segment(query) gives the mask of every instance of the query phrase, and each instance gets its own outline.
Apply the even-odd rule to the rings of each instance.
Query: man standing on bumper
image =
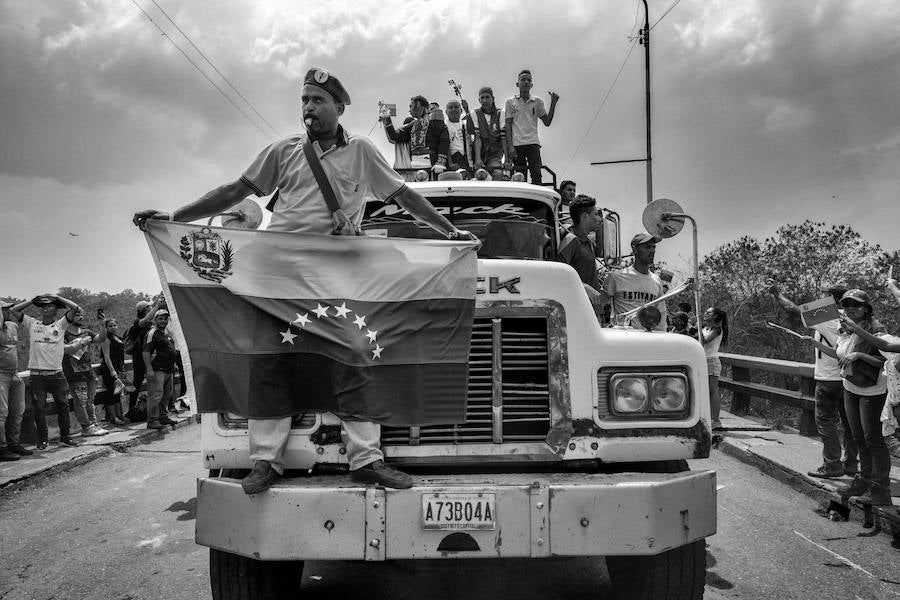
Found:
[[[347,133],[338,122],[351,98],[338,79],[323,69],[311,69],[306,74],[302,90],[302,115],[307,134],[295,134],[264,149],[239,179],[214,189],[195,202],[169,213],[149,209],[135,214],[134,223],[141,227],[149,217],[188,222],[221,214],[249,195],[266,196],[279,191],[268,230],[286,232],[328,234],[356,228],[361,224],[365,202],[373,198],[395,202],[420,221],[453,239],[466,238],[477,240],[472,234],[457,229],[417,192],[407,187],[402,177],[394,171],[368,138]],[[380,425],[351,415],[340,415],[343,419],[342,435],[347,448],[352,478],[357,481],[397,488],[412,487],[412,477],[385,464],[380,446]],[[273,419],[249,419],[250,456],[254,463],[253,471],[242,481],[243,490],[249,494],[265,491],[280,477],[284,468],[284,452],[289,438],[291,417]],[[302,145],[307,135],[338,198],[342,209],[331,213],[305,158]]]

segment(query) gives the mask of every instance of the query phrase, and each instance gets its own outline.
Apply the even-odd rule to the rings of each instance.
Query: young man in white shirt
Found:
[[[808,472],[810,476],[821,478],[837,478],[845,475],[854,476],[858,470],[858,450],[851,431],[844,405],[844,387],[842,382],[841,369],[837,359],[816,348],[814,377],[815,383],[815,417],[817,428],[823,443],[822,454],[824,463],[816,469]],[[814,339],[832,347],[836,346],[840,322],[835,319],[814,326]],[[786,311],[799,318],[802,310],[794,302],[783,295],[779,286],[770,281],[768,290]],[[837,304],[847,289],[843,284],[823,285],[819,291],[830,294]]]
[[[70,437],[69,407],[67,399],[68,385],[62,370],[62,363],[65,350],[65,332],[69,324],[73,322],[75,312],[81,309],[76,303],[54,294],[46,294],[18,304],[11,308],[12,313],[17,320],[21,314],[23,327],[29,329],[29,341],[30,347],[28,368],[30,372],[30,383],[34,401],[35,418],[39,439],[37,446],[38,450],[46,449],[48,444],[48,429],[45,416],[44,405],[48,393],[52,395],[56,406],[60,436],[60,444],[68,446],[80,445]],[[41,319],[36,319],[28,315],[23,315],[23,311],[32,304],[41,311]],[[85,338],[79,338],[72,345],[80,344],[84,348],[89,342],[85,343]],[[57,319],[57,314],[60,308],[68,309],[62,317]]]
[[[635,235],[631,242],[634,259],[633,265],[624,269],[610,272],[605,282],[605,293],[612,305],[612,314],[614,322],[616,316],[640,307],[660,297],[665,293],[663,281],[649,269],[655,258],[656,244],[662,239],[645,232]],[[654,304],[661,314],[660,321],[654,329],[660,331],[666,331],[667,321],[667,309],[664,301]],[[629,321],[632,327],[642,328],[635,315]]]

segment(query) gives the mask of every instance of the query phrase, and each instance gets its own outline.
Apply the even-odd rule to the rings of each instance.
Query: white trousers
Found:
[[[248,419],[250,457],[253,462],[260,460],[268,461],[277,473],[284,473],[284,453],[289,439],[292,417],[286,417],[279,419]],[[384,456],[380,448],[381,426],[376,423],[364,421],[342,421],[342,439],[347,450],[350,469],[355,470],[378,460],[383,460]]]

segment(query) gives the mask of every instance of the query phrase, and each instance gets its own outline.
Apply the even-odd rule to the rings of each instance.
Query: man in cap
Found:
[[[48,392],[53,397],[57,412],[61,444],[69,446],[78,446],[77,442],[70,437],[69,407],[67,399],[68,385],[62,369],[63,356],[66,351],[65,342],[65,332],[69,324],[73,322],[75,313],[81,309],[76,303],[54,294],[44,294],[11,307],[11,313],[14,319],[21,320],[23,325],[29,332],[29,359],[30,383],[34,401],[35,418],[39,439],[37,447],[40,451],[48,446],[48,429],[45,416],[44,405]],[[41,320],[23,314],[25,309],[33,305],[41,311]],[[56,319],[59,308],[67,308],[62,318]],[[82,344],[80,340],[73,345]]]
[[[822,453],[823,464],[814,470],[807,472],[810,476],[822,478],[837,478],[845,475],[854,476],[858,469],[858,449],[852,434],[844,405],[844,390],[840,366],[836,358],[816,349],[814,373],[815,387],[815,415],[816,425],[823,443]],[[813,326],[814,340],[832,348],[836,346],[839,334],[840,322],[837,318]],[[782,293],[781,289],[773,280],[769,280],[767,290],[786,311],[799,319],[801,315],[801,308]],[[819,291],[831,295],[837,304],[847,290],[847,286],[841,283],[823,284]]]
[[[126,351],[131,350],[133,372],[132,377],[133,389],[129,397],[129,408],[136,405],[142,384],[145,377],[145,366],[142,357],[143,345],[152,326],[152,322],[156,311],[163,303],[163,297],[161,293],[152,303],[143,300],[136,303],[136,317],[124,334],[126,346]]]
[[[415,218],[452,239],[464,238],[478,240],[472,234],[458,229],[437,211],[423,196],[408,187],[402,178],[394,171],[369,139],[346,132],[338,122],[351,98],[339,80],[324,69],[310,69],[304,78],[301,101],[305,134],[298,133],[272,144],[262,151],[239,179],[214,189],[195,202],[169,213],[147,210],[135,214],[134,221],[139,227],[149,218],[163,218],[178,221],[192,221],[222,213],[249,195],[266,196],[279,189],[279,197],[272,207],[273,214],[267,230],[281,232],[327,234],[354,231],[361,224],[365,203],[374,199],[395,202]],[[351,474],[354,480],[397,488],[411,488],[412,477],[385,464],[380,446],[380,425],[350,415],[341,415]],[[265,491],[280,477],[284,467],[284,453],[290,435],[291,417],[277,419],[249,419],[250,458],[254,461],[253,471],[242,481],[243,490],[249,494]],[[307,162],[302,147],[304,143],[311,145],[339,199],[340,209],[331,213]]]
[[[612,314],[613,318],[652,302],[664,294],[664,285],[660,278],[650,270],[655,258],[656,244],[662,239],[642,231],[631,239],[631,246],[634,257],[633,265],[624,269],[610,272],[605,282],[605,293],[612,306]],[[653,304],[660,312],[661,318],[654,330],[665,331],[667,324],[667,308],[664,301]],[[641,327],[635,315],[630,318],[630,324],[634,327]]]
[[[143,343],[141,356],[148,382],[147,417],[147,428],[159,430],[168,425],[174,425],[178,423],[169,418],[166,409],[172,397],[176,356],[176,346],[174,340],[167,330],[169,319],[169,311],[165,308],[160,308],[154,312],[153,323]]]
[[[25,406],[24,382],[18,375],[18,319],[14,319],[11,310],[13,302],[0,302],[2,313],[0,317],[0,461],[10,461],[17,460],[22,456],[30,455],[34,453],[22,447],[19,441],[19,437]]]

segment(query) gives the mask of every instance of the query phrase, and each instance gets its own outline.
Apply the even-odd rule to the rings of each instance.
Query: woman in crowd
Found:
[[[716,307],[710,307],[703,313],[701,321],[702,327],[700,334],[700,340],[703,346],[706,357],[708,369],[710,402],[712,423],[713,430],[721,430],[720,414],[721,402],[718,387],[718,380],[721,373],[721,362],[719,356],[719,349],[722,344],[727,344],[729,330],[727,316],[724,310]]]
[[[842,328],[835,349],[806,336],[823,352],[838,359],[843,380],[845,409],[853,436],[858,445],[860,458],[860,472],[850,485],[839,491],[843,497],[859,496],[861,502],[876,505],[891,505],[889,472],[891,466],[889,452],[882,433],[881,415],[885,405],[887,386],[883,358],[870,339],[883,337],[883,327],[874,317],[874,312],[868,293],[858,289],[851,289],[842,296],[840,303],[845,315],[842,320],[847,324]],[[870,334],[864,338],[861,332]]]
[[[124,342],[117,334],[117,324],[115,319],[106,319],[104,323],[107,335],[101,346],[102,358],[99,371],[105,389],[102,394],[97,394],[98,403],[105,405],[107,422],[114,425],[124,425],[128,423],[123,414],[123,408],[121,402],[121,394],[125,389]]]

